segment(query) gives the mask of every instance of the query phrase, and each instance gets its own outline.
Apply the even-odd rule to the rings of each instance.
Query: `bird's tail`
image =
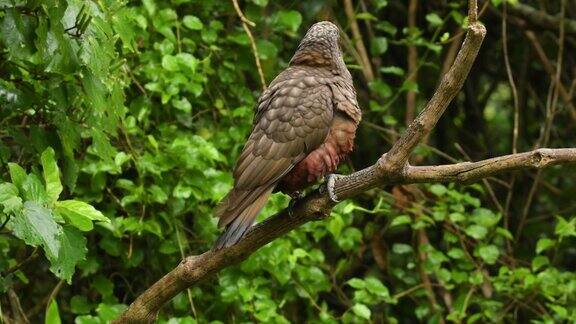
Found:
[[[267,201],[274,188],[275,185],[263,186],[248,190],[241,190],[234,188],[222,201],[217,207],[215,213],[219,220],[218,227],[226,227],[225,231],[216,242],[213,249],[218,250],[222,248],[231,246],[238,242],[253,223],[256,217]]]

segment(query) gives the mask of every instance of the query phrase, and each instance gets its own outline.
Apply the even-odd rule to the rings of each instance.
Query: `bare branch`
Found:
[[[509,12],[514,15],[522,18],[529,22],[532,26],[533,25],[556,31],[559,31],[561,23],[564,22],[564,27],[567,34],[572,35],[576,35],[576,20],[566,19],[562,20],[559,14],[555,16],[547,14],[546,12],[540,11],[528,5],[520,3],[516,3],[516,4],[508,8]]]
[[[402,183],[445,182],[453,182],[466,183],[476,181],[501,172],[530,168],[541,169],[555,164],[576,162],[576,149],[572,148],[567,148],[563,149],[539,149],[527,152],[508,155],[475,162],[466,162],[448,165],[430,166],[412,166],[408,167],[403,178],[398,181]]]

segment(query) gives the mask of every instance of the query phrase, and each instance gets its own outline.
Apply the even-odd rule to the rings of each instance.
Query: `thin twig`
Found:
[[[47,297],[44,298],[41,302],[37,304],[33,307],[27,312],[27,317],[30,318],[37,314],[38,312],[42,311],[43,308],[49,306],[50,302],[56,297],[63,285],[65,281],[64,280],[60,280]]]
[[[363,41],[357,21],[354,8],[351,0],[344,0],[344,9],[347,17],[349,21],[352,33],[353,38],[353,42],[361,58],[360,62],[364,76],[367,82],[370,82],[374,80],[374,74],[371,63],[369,59],[368,53]]]
[[[22,324],[26,324],[30,323],[28,318],[24,312],[21,306],[20,299],[16,293],[13,289],[9,289],[8,294],[8,300],[9,300],[12,311],[12,315],[14,316],[14,323]]]
[[[29,256],[17,264],[8,269],[3,275],[3,276],[7,276],[7,275],[15,272],[21,268],[26,264],[30,262],[35,259],[38,255],[38,247],[36,247]]]
[[[240,8],[237,0],[232,0],[236,12],[242,23],[242,25],[250,41],[257,69],[261,83],[263,92],[265,91],[267,86],[261,64],[258,51],[255,40],[250,30],[249,26],[255,27],[255,23],[247,19],[242,12]]]
[[[175,223],[173,225],[176,236],[179,249],[182,259],[186,258],[185,257],[185,254],[184,247],[181,240],[180,235],[180,231],[178,227]],[[194,319],[198,318],[197,317],[197,314],[195,306],[193,299],[192,292],[190,288],[188,288],[187,291],[187,295],[188,299]]]
[[[408,73],[409,77],[406,81],[414,83],[418,83],[418,75],[417,71],[418,63],[418,52],[416,46],[413,44],[408,44]],[[405,119],[406,125],[410,124],[414,118],[416,110],[416,97],[417,93],[409,89],[406,94],[406,110]],[[418,6],[418,0],[410,0],[408,8],[408,26],[409,30],[417,29],[416,22],[416,18]]]
[[[10,219],[11,216],[10,215],[6,215],[5,214],[6,218],[2,224],[0,226],[0,231],[4,228]]]
[[[423,286],[427,293],[427,297],[430,304],[431,311],[436,314],[440,320],[440,323],[445,323],[441,308],[438,304],[434,291],[432,287],[432,282],[428,274],[425,269],[424,265],[427,259],[427,255],[424,251],[424,247],[429,244],[429,240],[426,233],[425,229],[420,229],[417,231],[418,251],[418,268]]]
[[[514,79],[510,63],[508,50],[507,31],[507,1],[503,1],[503,6],[502,29],[502,37],[503,49],[504,61],[507,75],[510,86],[512,92],[514,112],[513,141],[512,139],[512,152],[517,154],[518,147],[519,125],[519,106],[518,93],[516,85]]]
[[[533,31],[528,30],[523,32],[533,47],[546,72],[550,75],[552,81],[558,89],[559,94],[562,99],[568,108],[570,117],[576,122],[576,108],[572,102],[572,99],[564,86],[559,78],[556,78],[556,72],[552,64],[546,55],[545,52]]]
[[[406,290],[396,294],[392,297],[395,299],[399,299],[405,296],[409,295],[414,292],[424,287],[424,284],[419,284],[417,285],[412,287]]]

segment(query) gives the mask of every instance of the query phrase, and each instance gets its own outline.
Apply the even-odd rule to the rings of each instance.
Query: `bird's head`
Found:
[[[313,24],[309,29],[301,42],[301,45],[307,43],[324,43],[336,46],[338,46],[339,34],[339,29],[334,23],[327,21],[323,21]]]
[[[340,30],[334,23],[327,21],[321,21],[311,26],[300,43],[297,50],[290,63],[292,65],[329,66],[338,64],[342,57],[339,45]]]

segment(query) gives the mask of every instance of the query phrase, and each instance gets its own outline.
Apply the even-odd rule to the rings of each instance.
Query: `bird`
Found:
[[[236,244],[253,224],[256,217],[273,192],[282,192],[292,196],[335,171],[340,163],[353,151],[356,130],[361,120],[362,113],[358,105],[352,77],[345,64],[339,44],[340,30],[333,22],[321,21],[312,25],[299,44],[286,69],[281,72],[261,95],[257,103],[251,132],[236,162],[233,174],[234,186],[215,208],[215,215],[219,218],[218,226],[226,229],[213,246],[217,250]]]

